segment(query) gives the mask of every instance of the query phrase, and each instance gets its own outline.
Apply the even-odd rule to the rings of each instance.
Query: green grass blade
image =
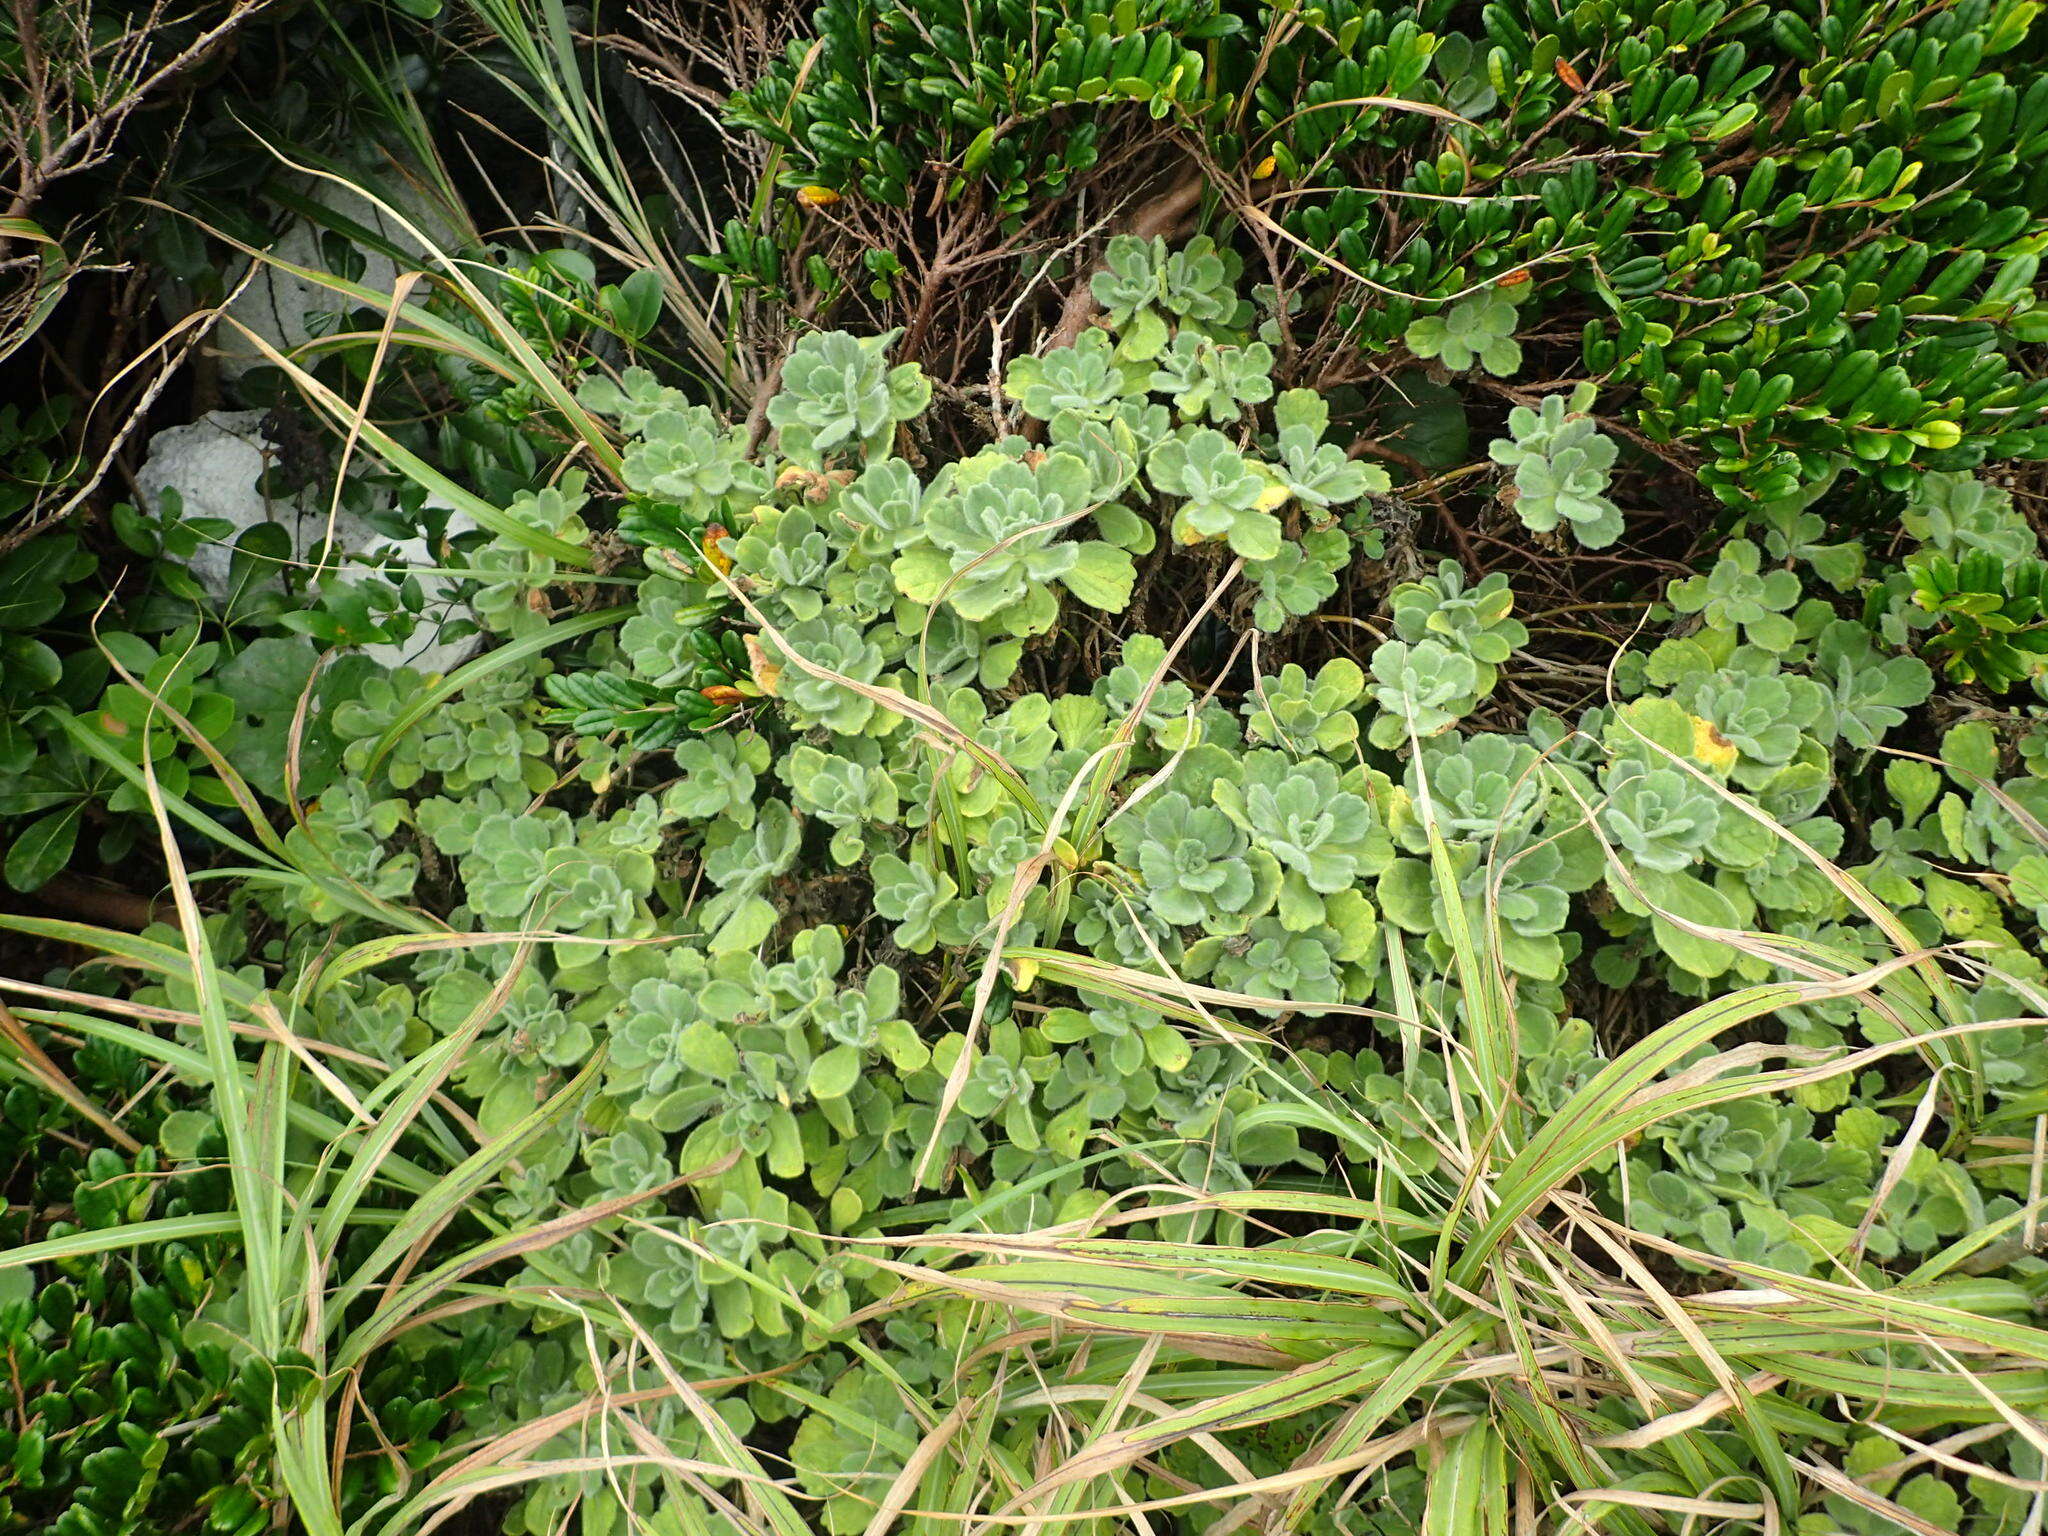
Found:
[[[397,1225],[336,1291],[328,1308],[331,1323],[340,1319],[350,1305],[415,1243],[456,1214],[508,1163],[574,1112],[599,1080],[606,1054],[600,1048],[573,1079],[542,1104],[480,1148],[439,1179],[406,1210]]]
[[[233,1234],[240,1230],[240,1221],[232,1211],[150,1219],[102,1229],[85,1230],[0,1251],[0,1270],[75,1259],[124,1250]]]

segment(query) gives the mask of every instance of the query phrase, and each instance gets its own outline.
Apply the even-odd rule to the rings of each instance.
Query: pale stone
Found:
[[[320,271],[330,270],[319,225],[302,217],[285,228],[252,280],[229,307],[207,344],[219,359],[222,376],[231,380],[269,361],[242,326],[285,353],[313,338],[318,328],[308,318],[335,314],[366,306],[365,302],[282,269],[279,263]],[[319,178],[308,178],[297,190],[353,225],[370,230],[410,258],[406,270],[439,271],[437,263],[426,253],[428,240],[448,250],[462,245],[432,202],[397,179],[378,193],[390,210],[353,191]],[[388,303],[401,269],[387,254],[357,246],[365,267],[350,279]],[[412,299],[424,299],[424,286],[413,289]]]
[[[229,590],[229,565],[234,541],[247,529],[268,521],[288,530],[294,559],[308,559],[329,539],[330,521],[326,495],[316,487],[294,500],[266,500],[258,484],[276,449],[262,433],[265,411],[214,411],[192,423],[159,431],[152,439],[137,479],[151,513],[161,513],[164,489],[177,491],[187,517],[221,518],[234,529],[221,542],[202,545],[188,564],[193,575],[215,599],[225,599]],[[425,672],[445,672],[474,651],[476,637],[443,642],[438,635],[443,621],[468,614],[448,612],[457,578],[434,574],[417,576],[427,607],[412,635],[403,644],[365,646],[362,653],[387,666],[409,665]],[[394,542],[351,513],[342,510],[332,517],[332,540],[342,551],[383,564],[433,567],[441,564],[422,537]],[[448,517],[448,532],[461,533],[476,525],[459,510]]]

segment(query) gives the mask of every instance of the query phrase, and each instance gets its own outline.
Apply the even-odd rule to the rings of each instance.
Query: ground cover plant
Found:
[[[255,362],[227,396],[294,428],[273,489],[426,550],[404,558],[233,530],[158,494],[52,399],[0,416],[0,835],[6,838],[0,1125],[11,1171],[0,1271],[0,1529],[107,1532],[916,1533],[2020,1532],[2040,1526],[2048,1482],[2043,1176],[2048,1164],[2048,476],[2039,285],[2048,95],[2033,4],[1367,6],[1347,0],[829,0],[812,15],[689,4],[594,19],[546,2],[476,1],[327,16],[359,140],[207,118],[215,156],[321,235],[312,259],[203,196],[152,196],[135,258],[214,271],[191,323]],[[47,357],[92,243],[131,234],[81,222],[18,334]],[[295,280],[310,323],[288,336],[221,299],[262,273]],[[428,670],[372,650],[431,634],[464,654]],[[152,143],[125,113],[80,177]],[[47,51],[19,18],[2,62],[32,79]],[[347,187],[379,228],[319,200]]]

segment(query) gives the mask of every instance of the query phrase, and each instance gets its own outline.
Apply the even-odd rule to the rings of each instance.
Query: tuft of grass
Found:
[[[504,1004],[537,942],[559,935],[446,933],[414,915],[395,935],[300,975],[293,993],[279,997],[219,962],[174,825],[181,819],[211,832],[210,819],[164,789],[149,763],[129,767],[147,793],[178,924],[174,940],[52,919],[0,913],[0,929],[81,948],[191,998],[189,1009],[139,1004],[68,988],[0,978],[0,991],[37,1000],[0,1011],[0,1072],[52,1092],[117,1141],[118,1124],[82,1097],[24,1027],[32,1023],[67,1039],[111,1043],[159,1066],[161,1077],[196,1087],[222,1131],[232,1196],[228,1210],[83,1229],[0,1252],[0,1272],[209,1237],[232,1238],[242,1265],[226,1316],[236,1364],[253,1359],[271,1370],[270,1458],[294,1527],[315,1536],[425,1536],[483,1494],[540,1480],[650,1467],[708,1490],[707,1476],[745,1485],[744,1502],[780,1515],[764,1530],[795,1536],[786,1498],[724,1426],[708,1437],[723,1460],[699,1465],[665,1453],[631,1412],[647,1395],[621,1403],[602,1387],[587,1407],[621,1436],[624,1448],[572,1459],[529,1456],[550,1437],[508,1436],[419,1470],[378,1433],[394,1491],[363,1511],[343,1507],[344,1475],[366,1370],[379,1350],[441,1316],[500,1304],[555,1312],[586,1336],[600,1382],[620,1374],[620,1354],[654,1352],[664,1382],[653,1397],[681,1397],[701,1419],[717,1418],[659,1355],[641,1324],[548,1255],[557,1243],[719,1169],[708,1169],[526,1226],[507,1226],[480,1197],[540,1139],[579,1112],[603,1070],[601,1047],[574,1076],[514,1124],[486,1137],[443,1087]],[[489,944],[513,950],[501,980],[449,1034],[396,1068],[294,1030],[307,992],[390,954]],[[233,841],[263,865],[237,872],[246,879],[310,881],[346,903],[355,895],[326,868],[297,866],[258,812],[258,846]],[[544,1282],[516,1287],[493,1274],[515,1259]],[[248,789],[223,760],[213,763],[238,799]]]
[[[656,158],[664,198],[680,219],[680,229],[668,232],[653,215],[635,177],[599,78],[600,48],[578,33],[564,0],[469,0],[469,10],[500,40],[518,72],[500,75],[501,82],[551,136],[547,167],[552,179],[569,192],[597,229],[588,232],[568,222],[554,232],[581,241],[632,270],[652,271],[660,277],[664,309],[686,345],[692,373],[713,399],[737,404],[752,387],[737,371],[728,299],[721,286],[706,292],[701,276],[683,261],[677,237],[708,249],[716,226],[712,191],[701,184],[678,186]]]
[[[1443,1054],[1454,1098],[1447,1122],[1412,1104],[1389,1111],[1432,1145],[1435,1167],[1420,1170],[1382,1126],[1258,1056],[1272,1089],[1266,1112],[1377,1170],[1370,1193],[1333,1184],[1220,1193],[1164,1185],[1106,1205],[1093,1220],[1014,1235],[956,1231],[886,1240],[901,1253],[872,1257],[904,1286],[856,1322],[935,1302],[1004,1320],[1000,1376],[949,1406],[911,1460],[930,1495],[956,1494],[911,1522],[899,1491],[878,1502],[870,1536],[898,1526],[982,1532],[1153,1529],[1178,1518],[1213,1535],[1317,1531],[1379,1478],[1407,1466],[1420,1476],[1430,1536],[1545,1531],[1789,1530],[1823,1494],[1916,1532],[1926,1525],[1841,1464],[1845,1425],[1886,1414],[1955,1432],[2015,1430],[2037,1446],[2048,1397],[2048,1332],[2016,1319],[2014,1287],[1973,1277],[1972,1257],[2039,1214],[2031,1207],[1893,1277],[1844,1257],[1820,1279],[1715,1255],[1636,1230],[1596,1204],[1580,1175],[1660,1122],[1705,1106],[1770,1095],[1917,1056],[1930,1076],[1907,1146],[1917,1145],[1937,1098],[1967,1116],[1979,1033],[2048,1026],[2038,1016],[1968,1024],[1954,1002],[1972,983],[1962,956],[1908,947],[1878,963],[1770,934],[1715,933],[1783,975],[1685,1009],[1617,1055],[1545,1120],[1531,1115],[1516,1090],[1513,987],[1490,942],[1491,902],[1468,910],[1440,840],[1432,839],[1454,961],[1447,985],[1426,993],[1409,976],[1399,936],[1386,940],[1396,1017],[1381,1019],[1408,1051]],[[1005,952],[1008,963],[1077,990],[1131,999],[1241,1042],[1253,1038],[1214,1010],[1278,1005],[1039,947]],[[1731,1032],[1802,1004],[1845,997],[1908,1027],[1886,1044],[1827,1053],[1723,1042]],[[958,1499],[964,1422],[1025,1420],[1037,1449],[1028,1483]],[[1277,1239],[1243,1247],[1118,1235],[1192,1213],[1228,1214]],[[1245,1437],[1302,1446],[1279,1471],[1254,1475],[1241,1453]],[[1173,1454],[1175,1492],[1141,1498],[1139,1484]],[[1840,889],[1850,876],[1804,849]]]

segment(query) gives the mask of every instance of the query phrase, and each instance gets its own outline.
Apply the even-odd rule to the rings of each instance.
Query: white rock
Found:
[[[213,597],[224,600],[229,592],[229,568],[234,542],[247,528],[274,522],[289,531],[293,558],[307,560],[330,536],[328,501],[316,488],[297,500],[267,501],[258,484],[276,449],[261,431],[265,411],[214,411],[190,424],[164,429],[153,436],[137,478],[149,511],[160,515],[166,488],[176,490],[186,516],[222,519],[233,527],[221,542],[202,545],[188,564],[194,576]],[[365,646],[362,652],[386,666],[409,665],[426,672],[446,672],[475,650],[476,637],[443,642],[439,635],[442,622],[468,614],[449,610],[457,578],[424,573],[416,578],[426,598],[426,610],[412,635],[402,644]],[[441,564],[423,538],[393,541],[344,510],[332,519],[332,536],[337,547],[351,555],[397,565],[434,566]],[[448,532],[461,533],[476,525],[459,510],[449,515]]]
[[[269,361],[241,327],[245,326],[286,353],[314,336],[307,317],[359,308],[358,300],[279,268],[277,261],[320,271],[333,270],[322,246],[322,229],[303,217],[288,225],[269,251],[276,260],[260,263],[256,276],[229,307],[207,344],[219,358],[222,375],[231,380]],[[450,230],[446,217],[424,196],[397,179],[377,192],[392,211],[322,178],[308,178],[297,190],[352,224],[371,230],[402,252],[416,258],[407,269],[437,272],[439,268],[426,254],[428,240],[444,249],[459,248],[463,239]],[[365,266],[351,280],[386,298],[393,292],[400,267],[380,251],[356,247]],[[424,299],[425,289],[415,289],[413,299]]]

